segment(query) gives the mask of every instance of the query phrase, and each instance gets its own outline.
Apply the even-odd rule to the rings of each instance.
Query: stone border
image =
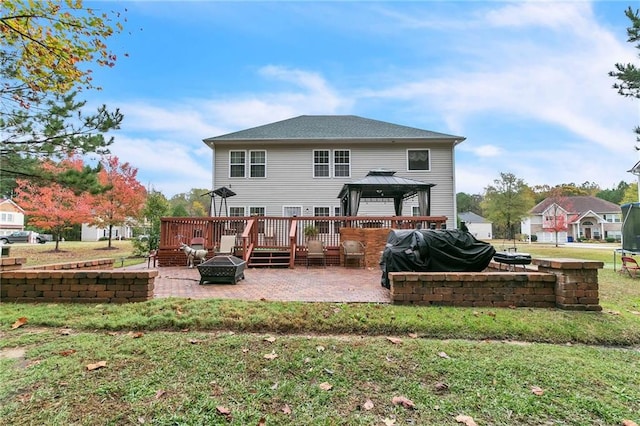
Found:
[[[0,301],[25,302],[63,302],[86,303],[121,303],[140,302],[153,299],[155,286],[154,282],[158,274],[158,270],[134,271],[125,271],[113,270],[114,259],[102,259],[46,265],[22,269],[25,259],[19,258],[3,258],[1,265],[2,269],[0,273]]]
[[[600,311],[597,272],[604,266],[602,262],[586,261],[575,259],[533,259],[532,264],[537,266],[537,271],[525,270],[519,271],[486,272],[393,272],[389,273],[391,301],[395,304],[493,307],[531,307],[548,308],[555,307],[568,310]]]

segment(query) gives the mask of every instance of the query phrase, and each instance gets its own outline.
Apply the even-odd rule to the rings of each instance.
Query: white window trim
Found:
[[[333,163],[331,169],[334,178],[351,178],[351,174],[352,168],[351,169],[352,161],[351,149],[333,149],[331,155],[331,160]],[[348,169],[348,176],[336,176],[335,172],[336,166],[335,159],[335,155],[336,151],[345,151],[347,152],[349,156]],[[343,165],[341,162],[339,165]]]
[[[245,174],[248,178],[253,179],[266,179],[268,175],[267,164],[267,150],[249,150],[246,157],[248,161],[246,167],[247,167],[247,171]],[[265,172],[264,176],[251,176],[251,166],[254,165],[263,165],[261,164],[255,164],[251,163],[251,153],[253,153],[254,152],[264,152],[264,168]]]
[[[281,213],[282,217],[293,217],[291,216],[285,216],[285,209],[290,208],[294,208],[299,209],[300,214],[298,215],[297,216],[297,217],[301,217],[303,212],[303,206],[301,205],[284,205],[283,204]]]
[[[331,178],[332,168],[332,151],[329,149],[313,149],[311,154],[312,158],[312,177],[315,179],[326,179]],[[328,176],[316,176],[316,171],[315,152],[328,152],[328,162],[326,165],[328,168]]]
[[[235,215],[231,215],[229,212],[230,216],[228,217],[246,217],[246,213],[247,211],[245,206],[228,206],[229,208],[229,210],[234,209],[241,209],[242,211],[242,215],[237,216]]]
[[[252,205],[254,206],[247,206],[249,207],[245,210],[250,213],[249,214],[249,215],[253,215],[253,213],[251,211],[251,209],[261,209],[264,211],[264,215],[266,215],[266,206],[258,206]]]
[[[228,178],[231,179],[246,179],[247,177],[247,165],[248,161],[247,152],[246,150],[229,150],[228,159]],[[233,164],[231,161],[232,153],[234,153],[235,152],[243,152],[244,154],[244,173],[242,177],[238,176],[232,176],[231,172],[232,166],[239,166],[239,164]]]
[[[406,168],[407,172],[412,173],[430,172],[432,170],[432,166],[431,161],[432,161],[431,150],[430,148],[410,148],[406,149]],[[427,151],[428,153],[428,167],[425,171],[424,169],[418,170],[413,170],[409,168],[409,152],[411,151]]]

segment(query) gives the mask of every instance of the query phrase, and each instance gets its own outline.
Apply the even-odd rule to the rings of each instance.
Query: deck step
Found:
[[[248,263],[248,267],[289,267],[290,259],[290,254],[288,251],[266,250],[262,250],[258,251],[254,251],[251,256]]]

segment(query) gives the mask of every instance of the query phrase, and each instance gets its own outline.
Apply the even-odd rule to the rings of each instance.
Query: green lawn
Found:
[[[470,416],[479,425],[621,425],[625,418],[640,423],[640,282],[613,271],[612,250],[558,248],[534,244],[518,248],[539,257],[570,257],[604,261],[606,265],[599,275],[603,312],[570,312],[551,309],[506,309],[415,307],[369,304],[251,302],[246,301],[165,299],[127,305],[0,304],[0,424],[25,425],[39,424],[274,425],[458,425],[457,416]],[[21,316],[29,321],[20,327],[11,328]],[[86,367],[104,361],[106,366],[91,371]],[[406,406],[392,402],[404,396]]]

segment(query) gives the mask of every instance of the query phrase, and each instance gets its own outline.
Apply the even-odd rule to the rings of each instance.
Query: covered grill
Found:
[[[200,284],[203,284],[207,282],[214,283],[227,283],[236,284],[239,279],[244,279],[244,270],[246,266],[246,261],[231,255],[218,255],[198,265],[197,266],[201,277]]]

